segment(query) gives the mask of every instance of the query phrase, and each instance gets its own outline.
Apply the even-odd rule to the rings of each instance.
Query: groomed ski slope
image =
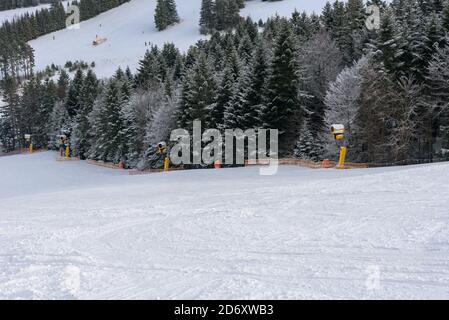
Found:
[[[314,170],[296,167],[281,167],[279,173],[273,176],[259,176],[257,168],[181,171],[162,174],[131,176],[122,171],[97,167],[81,162],[57,162],[55,153],[0,157],[0,299],[138,299],[215,299],[382,298],[426,298],[449,299],[449,163],[408,167],[340,171],[336,170]]]
[[[158,32],[154,24],[154,12],[157,0],[131,0],[131,1],[89,20],[80,23],[80,29],[74,30],[65,29],[39,38],[30,42],[35,51],[36,69],[41,70],[52,63],[63,65],[68,61],[82,60],[96,63],[95,73],[100,77],[107,77],[112,75],[118,67],[136,69],[139,61],[149,47],[145,47],[145,42],[160,46],[167,42],[173,42],[180,50],[184,51],[205,36],[200,36],[199,27],[201,0],[176,1],[181,23],[171,27],[164,31]],[[311,13],[312,11],[321,12],[326,0],[285,0],[277,2],[263,2],[259,0],[253,0],[246,3],[246,8],[241,11],[241,16],[250,16],[256,21],[278,14],[282,16],[290,16],[295,9]],[[97,36],[108,39],[106,43],[95,47],[91,45]]]
[[[0,11],[0,24],[6,21],[12,21],[19,18],[27,13],[31,14],[41,10],[50,8],[51,4],[42,4],[37,6],[31,7],[20,8],[2,11]],[[65,9],[67,6],[68,0],[64,0],[63,2]]]

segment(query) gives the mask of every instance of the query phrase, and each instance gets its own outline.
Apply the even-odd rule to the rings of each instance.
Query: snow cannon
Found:
[[[160,154],[166,154],[167,152],[167,146],[166,142],[159,142],[157,145],[159,155]]]
[[[25,140],[29,145],[29,153],[32,154],[33,152],[33,146],[32,139],[31,141],[32,135],[30,134],[25,134],[24,136]]]
[[[336,168],[339,169],[346,169],[345,163],[347,152],[347,148],[344,144],[344,140],[345,136],[344,137],[345,131],[345,126],[342,124],[335,124],[331,126],[331,132],[334,136],[335,140],[339,143],[340,147],[340,153],[339,160],[338,164]]]
[[[345,127],[343,124],[335,124],[331,126],[331,131],[334,136],[335,140],[342,140],[344,139]]]
[[[169,171],[170,165],[170,160],[168,156],[167,157],[168,149],[166,142],[159,142],[157,146],[158,150],[157,153],[160,154],[165,155],[164,162],[164,171],[167,172]]]

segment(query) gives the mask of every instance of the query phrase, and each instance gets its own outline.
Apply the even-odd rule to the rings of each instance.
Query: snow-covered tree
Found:
[[[381,16],[380,29],[377,33],[376,38],[372,40],[370,45],[371,49],[376,55],[376,59],[384,65],[387,71],[393,74],[398,75],[400,71],[404,70],[405,59],[404,58],[404,51],[407,44],[391,9],[384,12]]]
[[[325,113],[325,101],[326,91],[330,82],[334,81],[341,70],[343,63],[341,59],[341,53],[336,44],[331,38],[327,32],[319,32],[312,37],[302,48],[300,56],[300,62],[302,67],[301,74],[302,90],[307,94],[304,98],[304,103],[307,108],[310,117],[309,128],[313,134],[319,134],[324,131],[328,130],[327,126],[324,121]]]
[[[318,161],[322,160],[323,150],[323,145],[320,140],[319,136],[315,135],[309,130],[308,123],[304,122],[299,138],[296,143],[294,151],[294,155],[298,158],[303,160],[307,160]]]
[[[215,2],[212,0],[202,0],[201,10],[200,17],[200,31],[202,34],[206,34],[211,32],[214,28],[215,24]]]
[[[297,57],[297,50],[295,38],[291,28],[287,23],[284,23],[278,38],[275,44],[274,55],[271,65],[271,72],[267,83],[266,104],[262,112],[263,128],[278,129],[280,134],[279,141],[279,152],[284,155],[293,152],[293,147],[300,123],[297,119],[301,117],[302,110],[298,95],[299,89],[299,67]]]
[[[157,0],[157,4],[156,6],[154,18],[156,27],[159,31],[165,30],[169,26],[180,22],[176,7],[176,4],[174,0]]]
[[[418,138],[416,120],[417,111],[424,103],[422,96],[423,86],[411,76],[407,77],[404,76],[399,79],[396,84],[395,94],[392,98],[392,104],[391,113],[389,114],[391,131],[390,138],[388,142],[388,148],[392,155],[395,162],[401,161],[405,161],[416,156],[413,152],[413,147],[412,143],[416,143]]]
[[[71,139],[72,154],[81,158],[84,159],[88,156],[88,152],[90,147],[91,137],[89,118],[90,113],[92,112],[95,101],[98,95],[98,81],[93,71],[89,70],[84,81],[81,93],[81,108],[75,118]]]
[[[361,93],[363,67],[364,68],[368,67],[369,61],[368,57],[365,56],[352,66],[346,68],[338,75],[336,80],[330,84],[325,99],[325,103],[327,108],[326,113],[326,124],[328,128],[333,124],[344,124],[347,131],[347,137],[350,139],[352,131],[359,107],[358,101]]]
[[[243,117],[241,121],[243,128],[258,128],[262,126],[261,113],[265,105],[265,95],[269,73],[269,64],[267,51],[265,47],[266,45],[265,41],[260,41],[255,52],[253,60],[248,73],[249,73],[248,86],[244,98],[242,107],[243,111]]]
[[[193,121],[198,120],[205,122],[207,121],[209,110],[214,106],[217,87],[212,71],[211,65],[206,56],[202,52],[197,59],[194,66],[186,72],[182,84],[182,89],[180,101],[179,125],[184,128],[191,128]]]
[[[147,124],[145,139],[146,153],[145,151],[144,156],[137,166],[140,168],[145,168],[149,167],[154,168],[163,168],[164,157],[157,152],[157,144],[162,141],[169,142],[171,131],[177,128],[177,120],[179,105],[178,98],[179,94],[177,91],[173,93],[172,97],[165,96],[161,102],[159,107],[152,117],[151,121]]]
[[[75,74],[74,78],[71,82],[68,91],[65,105],[69,116],[73,121],[74,118],[82,107],[81,104],[81,94],[83,86],[84,76],[82,69],[78,69]]]
[[[19,140],[18,142],[19,127],[18,129],[19,104],[18,85],[15,78],[8,77],[3,80],[2,86],[3,92],[3,103],[0,103],[0,140],[2,144],[4,151],[9,152],[15,150],[18,146]]]
[[[116,79],[112,79],[109,83],[101,100],[98,105],[97,110],[92,114],[95,116],[94,120],[95,134],[94,138],[95,142],[92,146],[90,152],[91,157],[95,159],[117,163],[123,160],[122,145],[123,132],[124,130],[123,119],[121,116],[121,110],[123,106],[121,95],[121,83]]]

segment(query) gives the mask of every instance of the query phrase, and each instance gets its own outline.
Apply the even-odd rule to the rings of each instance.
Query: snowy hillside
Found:
[[[135,70],[138,61],[146,51],[145,42],[161,45],[167,42],[174,42],[181,50],[185,50],[202,37],[199,32],[199,21],[201,0],[177,1],[178,11],[182,22],[162,32],[158,32],[154,25],[154,11],[157,0],[132,0],[132,1],[98,16],[90,20],[82,22],[79,30],[62,30],[30,42],[31,46],[35,49],[36,63],[36,69],[41,70],[51,63],[62,65],[67,61],[83,60],[88,62],[95,61],[97,66],[95,70],[98,76],[103,77],[110,76],[120,66],[124,67],[129,66]],[[326,1],[322,0],[285,0],[278,2],[263,2],[259,0],[254,0],[246,3],[246,8],[241,11],[241,15],[250,16],[255,20],[264,19],[277,13],[283,16],[290,16],[294,9],[320,12]],[[97,35],[108,39],[106,43],[96,47],[92,46],[92,42]]]
[[[32,7],[28,7],[15,9],[3,11],[0,11],[0,24],[6,21],[11,21],[18,18],[23,15],[27,13],[33,13],[42,9],[50,8],[50,4],[43,4],[36,6]],[[66,1],[62,1],[65,6],[67,5],[68,0],[64,0]]]
[[[259,176],[257,168],[187,171],[129,177],[125,172],[91,166],[82,162],[56,162],[54,152],[0,158],[0,298],[169,298],[219,298],[449,298],[449,183],[449,164],[395,168],[339,171],[282,167],[276,176]]]

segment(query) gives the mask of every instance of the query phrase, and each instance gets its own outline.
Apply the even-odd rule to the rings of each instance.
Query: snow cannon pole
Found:
[[[24,135],[26,142],[30,143],[29,144],[29,153],[32,154],[33,152],[33,148],[32,135],[30,134],[25,134],[25,137]]]
[[[347,151],[347,147],[343,146],[340,149],[340,153],[339,162],[336,168],[339,169],[345,169],[345,163]]]
[[[157,144],[157,153],[163,155],[164,157],[164,172],[168,172],[170,168],[170,159],[168,155],[169,152],[167,144],[163,141]]]
[[[340,153],[338,165],[337,164],[336,169],[346,169],[345,163],[346,159],[347,152],[347,148],[345,144],[345,126],[342,124],[335,124],[331,126],[331,131],[338,145],[340,145]]]
[[[165,157],[164,162],[164,172],[168,172],[170,168],[170,161],[169,157]]]

